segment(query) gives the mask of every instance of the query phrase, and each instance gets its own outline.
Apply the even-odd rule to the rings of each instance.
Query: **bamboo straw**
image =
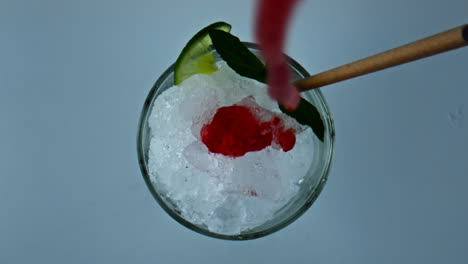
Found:
[[[427,57],[447,51],[459,48],[468,45],[468,24],[466,24],[428,37],[399,47],[391,49],[375,55],[332,69],[323,72],[295,82],[294,84],[300,91],[304,91],[320,87],[381,70],[409,62]]]

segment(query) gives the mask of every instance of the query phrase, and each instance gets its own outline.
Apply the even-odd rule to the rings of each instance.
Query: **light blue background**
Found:
[[[268,237],[246,242],[223,241],[202,236],[187,229],[174,221],[158,206],[145,186],[138,167],[136,155],[136,136],[139,114],[146,96],[156,79],[175,59],[185,43],[197,30],[214,21],[225,20],[233,24],[233,32],[244,40],[252,40],[253,0],[173,0],[169,1],[123,0],[0,0],[0,263],[339,263],[468,263],[468,48],[462,49],[331,86],[323,89],[334,116],[337,134],[336,154],[329,181],[318,200],[305,215],[288,227]],[[468,1],[464,0],[304,0],[293,21],[287,51],[312,73],[318,72],[468,22]]]

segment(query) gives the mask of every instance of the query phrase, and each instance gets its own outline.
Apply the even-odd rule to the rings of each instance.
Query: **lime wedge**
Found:
[[[212,41],[209,36],[209,31],[216,29],[217,30],[222,30],[226,32],[230,31],[231,27],[232,26],[224,22],[216,22],[204,28],[194,35],[186,45],[177,59],[175,64],[174,75],[174,83],[177,85],[194,74],[200,73],[209,74],[217,70],[214,57],[211,52]]]

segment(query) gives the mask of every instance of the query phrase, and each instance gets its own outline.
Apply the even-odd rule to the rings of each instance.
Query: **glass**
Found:
[[[317,198],[323,188],[328,176],[331,165],[333,150],[335,132],[332,118],[328,107],[322,94],[319,89],[303,92],[301,95],[315,106],[319,112],[324,123],[325,131],[324,141],[323,142],[314,136],[312,161],[309,170],[300,183],[300,188],[296,196],[292,198],[279,210],[275,212],[274,218],[261,225],[235,235],[230,235],[220,234],[209,231],[206,227],[193,224],[182,217],[173,203],[160,195],[158,191],[158,182],[151,182],[148,166],[148,153],[151,137],[151,132],[148,124],[148,120],[156,98],[164,91],[174,85],[173,80],[174,65],[171,65],[159,78],[149,93],[144,104],[140,119],[137,143],[138,158],[141,171],[144,179],[148,188],[157,202],[170,216],[183,225],[192,230],[205,235],[217,238],[231,240],[244,240],[258,238],[270,234],[283,228],[291,223],[304,213],[313,203]],[[310,76],[304,68],[291,58],[287,57],[291,71],[291,81]],[[250,49],[255,55],[259,56],[259,49],[257,45],[253,43],[244,42],[244,45]],[[221,60],[215,50],[214,54],[217,60]]]

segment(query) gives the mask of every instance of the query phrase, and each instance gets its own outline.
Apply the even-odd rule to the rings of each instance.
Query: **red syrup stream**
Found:
[[[299,91],[294,86],[290,84],[288,64],[283,54],[285,40],[288,23],[294,8],[299,0],[258,0],[255,30],[256,38],[262,50],[262,55],[265,59],[268,73],[268,93],[272,98],[291,110],[295,109],[299,103],[300,99]]]

